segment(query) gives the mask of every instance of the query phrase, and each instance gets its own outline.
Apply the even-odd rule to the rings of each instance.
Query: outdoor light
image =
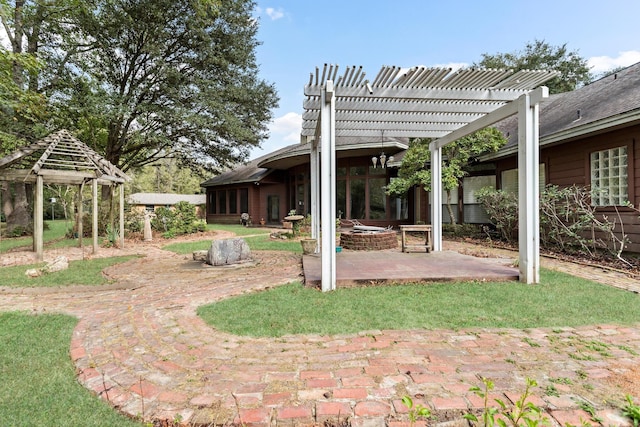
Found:
[[[374,168],[376,168],[379,159],[381,167],[384,168],[387,166],[388,162],[392,162],[395,158],[392,156],[387,157],[384,152],[383,149],[383,139],[384,131],[382,131],[381,134],[381,145],[382,149],[379,158],[374,156],[371,159]]]

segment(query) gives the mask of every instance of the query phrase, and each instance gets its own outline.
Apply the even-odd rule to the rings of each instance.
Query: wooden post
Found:
[[[37,261],[43,261],[43,232],[44,228],[43,219],[43,179],[41,175],[38,175],[36,179],[35,201],[34,212],[34,226],[33,235],[34,249],[36,253]]]
[[[98,250],[98,184],[97,179],[93,178],[92,181],[93,213],[92,211],[93,220],[92,231],[93,243],[93,254],[97,254]]]
[[[119,230],[120,248],[123,249],[124,247],[124,223],[125,225],[124,216],[124,185],[119,183],[119,215],[120,213],[119,220]]]

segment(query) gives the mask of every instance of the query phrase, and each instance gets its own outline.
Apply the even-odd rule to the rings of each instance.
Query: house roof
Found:
[[[194,205],[206,204],[206,194],[181,194],[159,193],[134,193],[127,198],[129,204],[140,205],[173,205],[179,202],[185,201]]]
[[[540,146],[562,143],[587,136],[610,131],[614,129],[640,123],[640,62],[573,91],[554,95],[540,104]],[[483,160],[497,159],[515,154],[517,150],[517,117],[513,116],[495,125],[507,136],[508,143],[496,153],[484,156]]]

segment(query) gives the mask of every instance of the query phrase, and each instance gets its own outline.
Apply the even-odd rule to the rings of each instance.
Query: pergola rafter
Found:
[[[130,179],[124,172],[95,152],[88,146],[65,130],[60,130],[32,144],[18,149],[13,153],[0,159],[0,181],[18,181],[35,184],[34,211],[34,229],[33,233],[34,247],[38,261],[43,259],[43,243],[42,239],[43,223],[43,185],[48,184],[67,184],[80,186],[79,215],[79,238],[82,243],[82,188],[87,183],[92,183],[93,205],[93,252],[97,252],[98,248],[97,185],[115,186],[119,188],[120,198],[120,246],[124,246],[124,195],[123,184]]]
[[[409,69],[393,66],[383,66],[371,83],[361,67],[349,67],[339,76],[338,66],[325,64],[322,69],[316,68],[304,90],[305,99],[301,138],[312,141],[311,160],[312,200],[312,232],[315,238],[320,235],[320,223],[324,224],[322,236],[322,290],[335,289],[335,220],[335,148],[335,137],[400,137],[437,139],[430,146],[432,154],[432,192],[434,199],[432,206],[432,221],[434,228],[434,250],[441,250],[441,205],[441,171],[441,149],[446,144],[480,129],[509,116],[518,113],[521,120],[523,150],[521,156],[534,156],[529,152],[537,150],[537,104],[548,93],[542,89],[531,97],[529,92],[559,74],[551,71],[525,70],[462,69],[415,67]],[[522,200],[527,197],[537,197],[530,178],[536,178],[538,166],[534,168],[526,161],[521,170],[520,211],[530,209],[531,203]],[[538,269],[534,245],[521,250],[521,265],[533,266],[533,270],[521,268],[521,280],[531,283],[537,281]],[[522,218],[527,230],[533,230],[538,220],[536,212],[524,213],[536,218]],[[314,177],[321,182],[323,191],[320,205],[319,185],[314,184]],[[539,239],[530,233],[519,240]]]

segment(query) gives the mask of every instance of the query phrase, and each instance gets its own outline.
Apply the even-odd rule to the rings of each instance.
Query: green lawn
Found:
[[[103,285],[110,282],[102,273],[105,268],[135,258],[135,256],[131,256],[126,256],[103,258],[98,258],[87,260],[70,261],[68,269],[62,271],[46,274],[42,276],[33,278],[25,275],[27,269],[42,267],[45,263],[30,265],[20,265],[0,268],[0,285],[12,287],[44,287],[78,285]]]
[[[224,231],[229,231],[235,233],[236,236],[242,236],[260,234],[269,234],[270,229],[259,227],[245,227],[239,224],[207,224],[207,229],[215,231],[217,230]]]
[[[68,427],[82,426],[84,427],[137,426],[141,425],[117,413],[106,404],[94,396],[77,382],[74,367],[69,356],[69,345],[74,327],[77,322],[74,318],[63,315],[35,315],[14,312],[0,314],[0,424],[4,426],[23,427],[35,426]]]
[[[298,240],[278,239],[271,239],[266,232],[258,236],[244,237],[251,250],[276,250],[289,251],[298,253],[302,253],[301,245]],[[163,249],[171,251],[180,254],[189,254],[197,250],[208,250],[211,245],[211,239],[192,242],[173,243],[164,246]],[[248,229],[244,227],[237,228]]]
[[[634,324],[640,322],[640,296],[635,294],[549,270],[542,270],[540,285],[528,285],[517,282],[487,283],[468,282],[420,285],[406,285],[341,289],[332,292],[324,293],[295,284],[286,285],[265,291],[225,300],[198,308],[198,313],[207,323],[221,330],[240,335],[276,337],[288,334],[312,333],[317,334],[340,334],[379,329],[403,329],[424,328],[428,329],[489,328],[521,328],[576,326],[601,323]]]
[[[67,229],[72,226],[72,222],[64,220],[56,220],[54,221],[46,221],[45,223],[48,227],[43,232],[43,241],[45,244],[62,239],[77,243],[78,240],[64,239]],[[4,234],[4,229],[3,233],[0,237],[0,253],[16,248],[20,248],[31,249],[33,242],[33,238],[30,236],[15,238],[7,238]]]

